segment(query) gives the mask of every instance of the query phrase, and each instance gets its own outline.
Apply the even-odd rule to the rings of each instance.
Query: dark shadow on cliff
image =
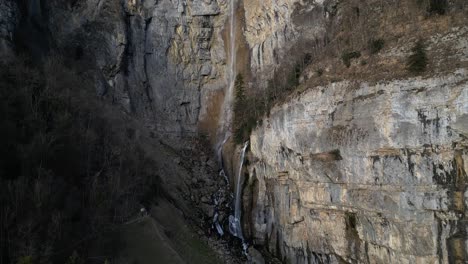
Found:
[[[18,27],[16,28],[14,37],[16,50],[20,53],[28,54],[33,60],[35,62],[46,57],[49,52],[51,43],[48,25],[48,12],[46,2],[39,0],[21,0],[18,2],[21,15]]]

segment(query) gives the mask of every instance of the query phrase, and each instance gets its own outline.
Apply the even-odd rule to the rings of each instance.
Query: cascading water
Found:
[[[229,186],[229,180],[225,170],[222,154],[223,147],[231,135],[230,128],[232,117],[232,101],[236,70],[235,68],[236,62],[236,53],[235,46],[236,42],[235,31],[235,14],[236,0],[231,0],[229,8],[230,15],[229,32],[229,49],[230,57],[228,69],[228,88],[225,94],[221,116],[219,123],[217,136],[218,138],[218,142],[216,146],[218,161],[222,168],[219,175],[225,179],[227,185]],[[215,197],[215,213],[213,219],[213,225],[218,233],[222,236],[224,232],[218,220],[218,205]]]
[[[235,84],[236,70],[236,18],[235,14],[236,6],[236,0],[231,0],[229,10],[230,14],[229,37],[229,55],[228,76],[228,88],[225,94],[222,111],[221,117],[219,121],[218,136],[218,149],[222,147],[231,134],[230,129],[232,118],[232,110],[233,92]]]
[[[221,166],[222,169],[221,170],[219,173],[219,175],[223,177],[225,180],[227,185],[229,186],[229,180],[226,173],[225,174],[224,168],[224,164],[222,156],[222,153],[223,147],[226,142],[228,138],[228,137],[225,136],[225,137],[221,144],[218,144],[217,149],[217,153],[218,161]]]
[[[228,88],[225,94],[221,117],[219,121],[218,138],[217,151],[218,159],[221,165],[222,169],[220,172],[220,176],[224,176],[229,185],[229,183],[223,163],[222,153],[223,147],[231,135],[232,108],[233,92],[235,84],[236,72],[236,18],[235,14],[236,10],[236,0],[231,0],[229,9],[230,13],[229,48],[229,52],[230,56],[228,74]],[[244,162],[245,153],[250,141],[247,141],[242,149],[239,163],[240,165],[237,178],[234,215],[229,215],[229,229],[231,234],[241,239],[243,245],[244,253],[247,254],[247,242],[246,244],[242,233],[241,216],[241,196],[242,170]],[[217,214],[214,215],[214,225],[221,236],[224,233],[218,222]]]
[[[247,246],[244,239],[242,232],[241,217],[241,193],[242,185],[241,187],[242,181],[242,172],[244,161],[245,153],[247,148],[249,144],[249,141],[246,141],[242,149],[240,157],[238,174],[237,175],[236,193],[235,200],[235,205],[234,216],[231,215],[229,218],[230,224],[229,226],[231,234],[241,239],[243,243],[244,251]]]

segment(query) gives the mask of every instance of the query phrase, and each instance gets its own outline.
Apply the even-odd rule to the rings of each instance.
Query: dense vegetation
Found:
[[[376,54],[382,50],[384,46],[385,42],[384,40],[379,38],[380,39],[374,39],[370,40],[369,45],[369,50],[371,54]]]
[[[428,10],[429,13],[434,14],[443,15],[447,12],[448,6],[448,1],[446,0],[430,0]]]
[[[90,241],[133,216],[146,193],[152,193],[157,186],[157,175],[152,175],[153,165],[137,145],[132,143],[135,131],[127,127],[119,111],[113,110],[95,97],[94,86],[85,75],[78,75],[59,59],[50,59],[34,67],[29,59],[21,59],[0,67],[0,187],[0,263],[94,263],[87,258],[91,245]]]
[[[354,59],[361,57],[361,53],[358,51],[353,51],[349,52],[344,52],[341,57],[343,62],[345,66],[349,68],[351,65],[351,61]]]

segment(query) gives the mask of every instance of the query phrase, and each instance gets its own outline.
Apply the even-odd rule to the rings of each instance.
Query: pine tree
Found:
[[[234,138],[237,144],[243,142],[244,135],[245,123],[245,119],[244,121],[246,115],[245,111],[246,107],[246,99],[244,81],[242,74],[238,74],[236,78],[234,86],[235,90],[234,114],[233,126],[234,128]]]
[[[412,49],[411,48],[412,54],[408,57],[407,66],[407,67],[410,72],[417,73],[421,73],[425,71],[427,66],[428,60],[425,49],[424,44],[422,40],[418,40],[418,41]]]
[[[235,107],[242,107],[242,105],[245,101],[246,97],[245,98],[245,93],[244,80],[242,75],[240,74],[238,74],[235,81]]]

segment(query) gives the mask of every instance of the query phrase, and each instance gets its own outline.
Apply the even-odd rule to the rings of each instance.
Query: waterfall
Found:
[[[223,177],[225,180],[227,185],[229,186],[230,184],[228,177],[224,169],[224,162],[222,157],[222,153],[223,147],[226,142],[228,138],[227,133],[222,143],[217,145],[217,152],[218,162],[222,168],[220,172],[219,171],[219,176]]]
[[[231,0],[229,8],[230,15],[229,30],[229,53],[228,76],[227,80],[228,84],[224,99],[218,130],[218,141],[216,148],[219,162],[221,166],[220,176],[224,177],[229,185],[229,183],[224,166],[222,154],[223,147],[231,135],[232,109],[233,95],[236,76],[236,14],[236,0]],[[229,230],[231,234],[241,239],[242,241],[244,251],[247,255],[247,242],[246,244],[242,233],[241,216],[241,196],[242,170],[244,162],[245,153],[250,141],[246,141],[242,149],[239,163],[240,165],[237,177],[237,181],[235,199],[235,206],[234,215],[229,215]],[[214,223],[220,236],[224,233],[217,220],[217,216],[215,213]]]
[[[233,91],[235,83],[235,73],[236,57],[235,44],[236,40],[235,35],[235,14],[236,0],[231,0],[229,8],[229,54],[228,75],[227,81],[228,83],[224,98],[219,121],[217,134],[218,140],[216,146],[217,155],[218,161],[221,166],[220,177],[224,177],[227,184],[229,187],[229,181],[228,176],[225,170],[222,154],[223,147],[231,135],[230,128],[232,117],[232,103]],[[215,217],[214,225],[220,225]],[[218,233],[220,234],[224,233],[217,228]]]
[[[236,26],[235,13],[236,7],[235,9],[236,0],[232,0],[231,2],[230,11],[230,49],[229,82],[229,88],[227,98],[228,96],[229,109],[232,104],[232,98],[236,75],[236,32],[235,28]],[[227,121],[231,121],[231,114],[229,116],[229,120]],[[227,111],[231,113],[233,112],[229,111]]]
[[[242,185],[241,187],[242,181],[242,172],[246,150],[249,144],[249,141],[246,141],[241,151],[239,163],[239,168],[237,176],[236,194],[235,199],[235,205],[234,216],[229,216],[230,224],[230,232],[235,236],[241,239],[243,243],[244,249],[246,249],[246,246],[242,232],[241,217],[241,202],[242,198],[241,195]]]
[[[218,136],[218,149],[222,148],[224,144],[231,135],[230,128],[231,123],[232,119],[232,110],[233,92],[235,84],[236,72],[236,18],[235,14],[236,8],[236,0],[231,0],[229,8],[230,17],[229,28],[229,53],[228,76],[227,81],[228,83],[223,102],[221,116],[219,121]],[[217,152],[220,154],[220,151]]]

